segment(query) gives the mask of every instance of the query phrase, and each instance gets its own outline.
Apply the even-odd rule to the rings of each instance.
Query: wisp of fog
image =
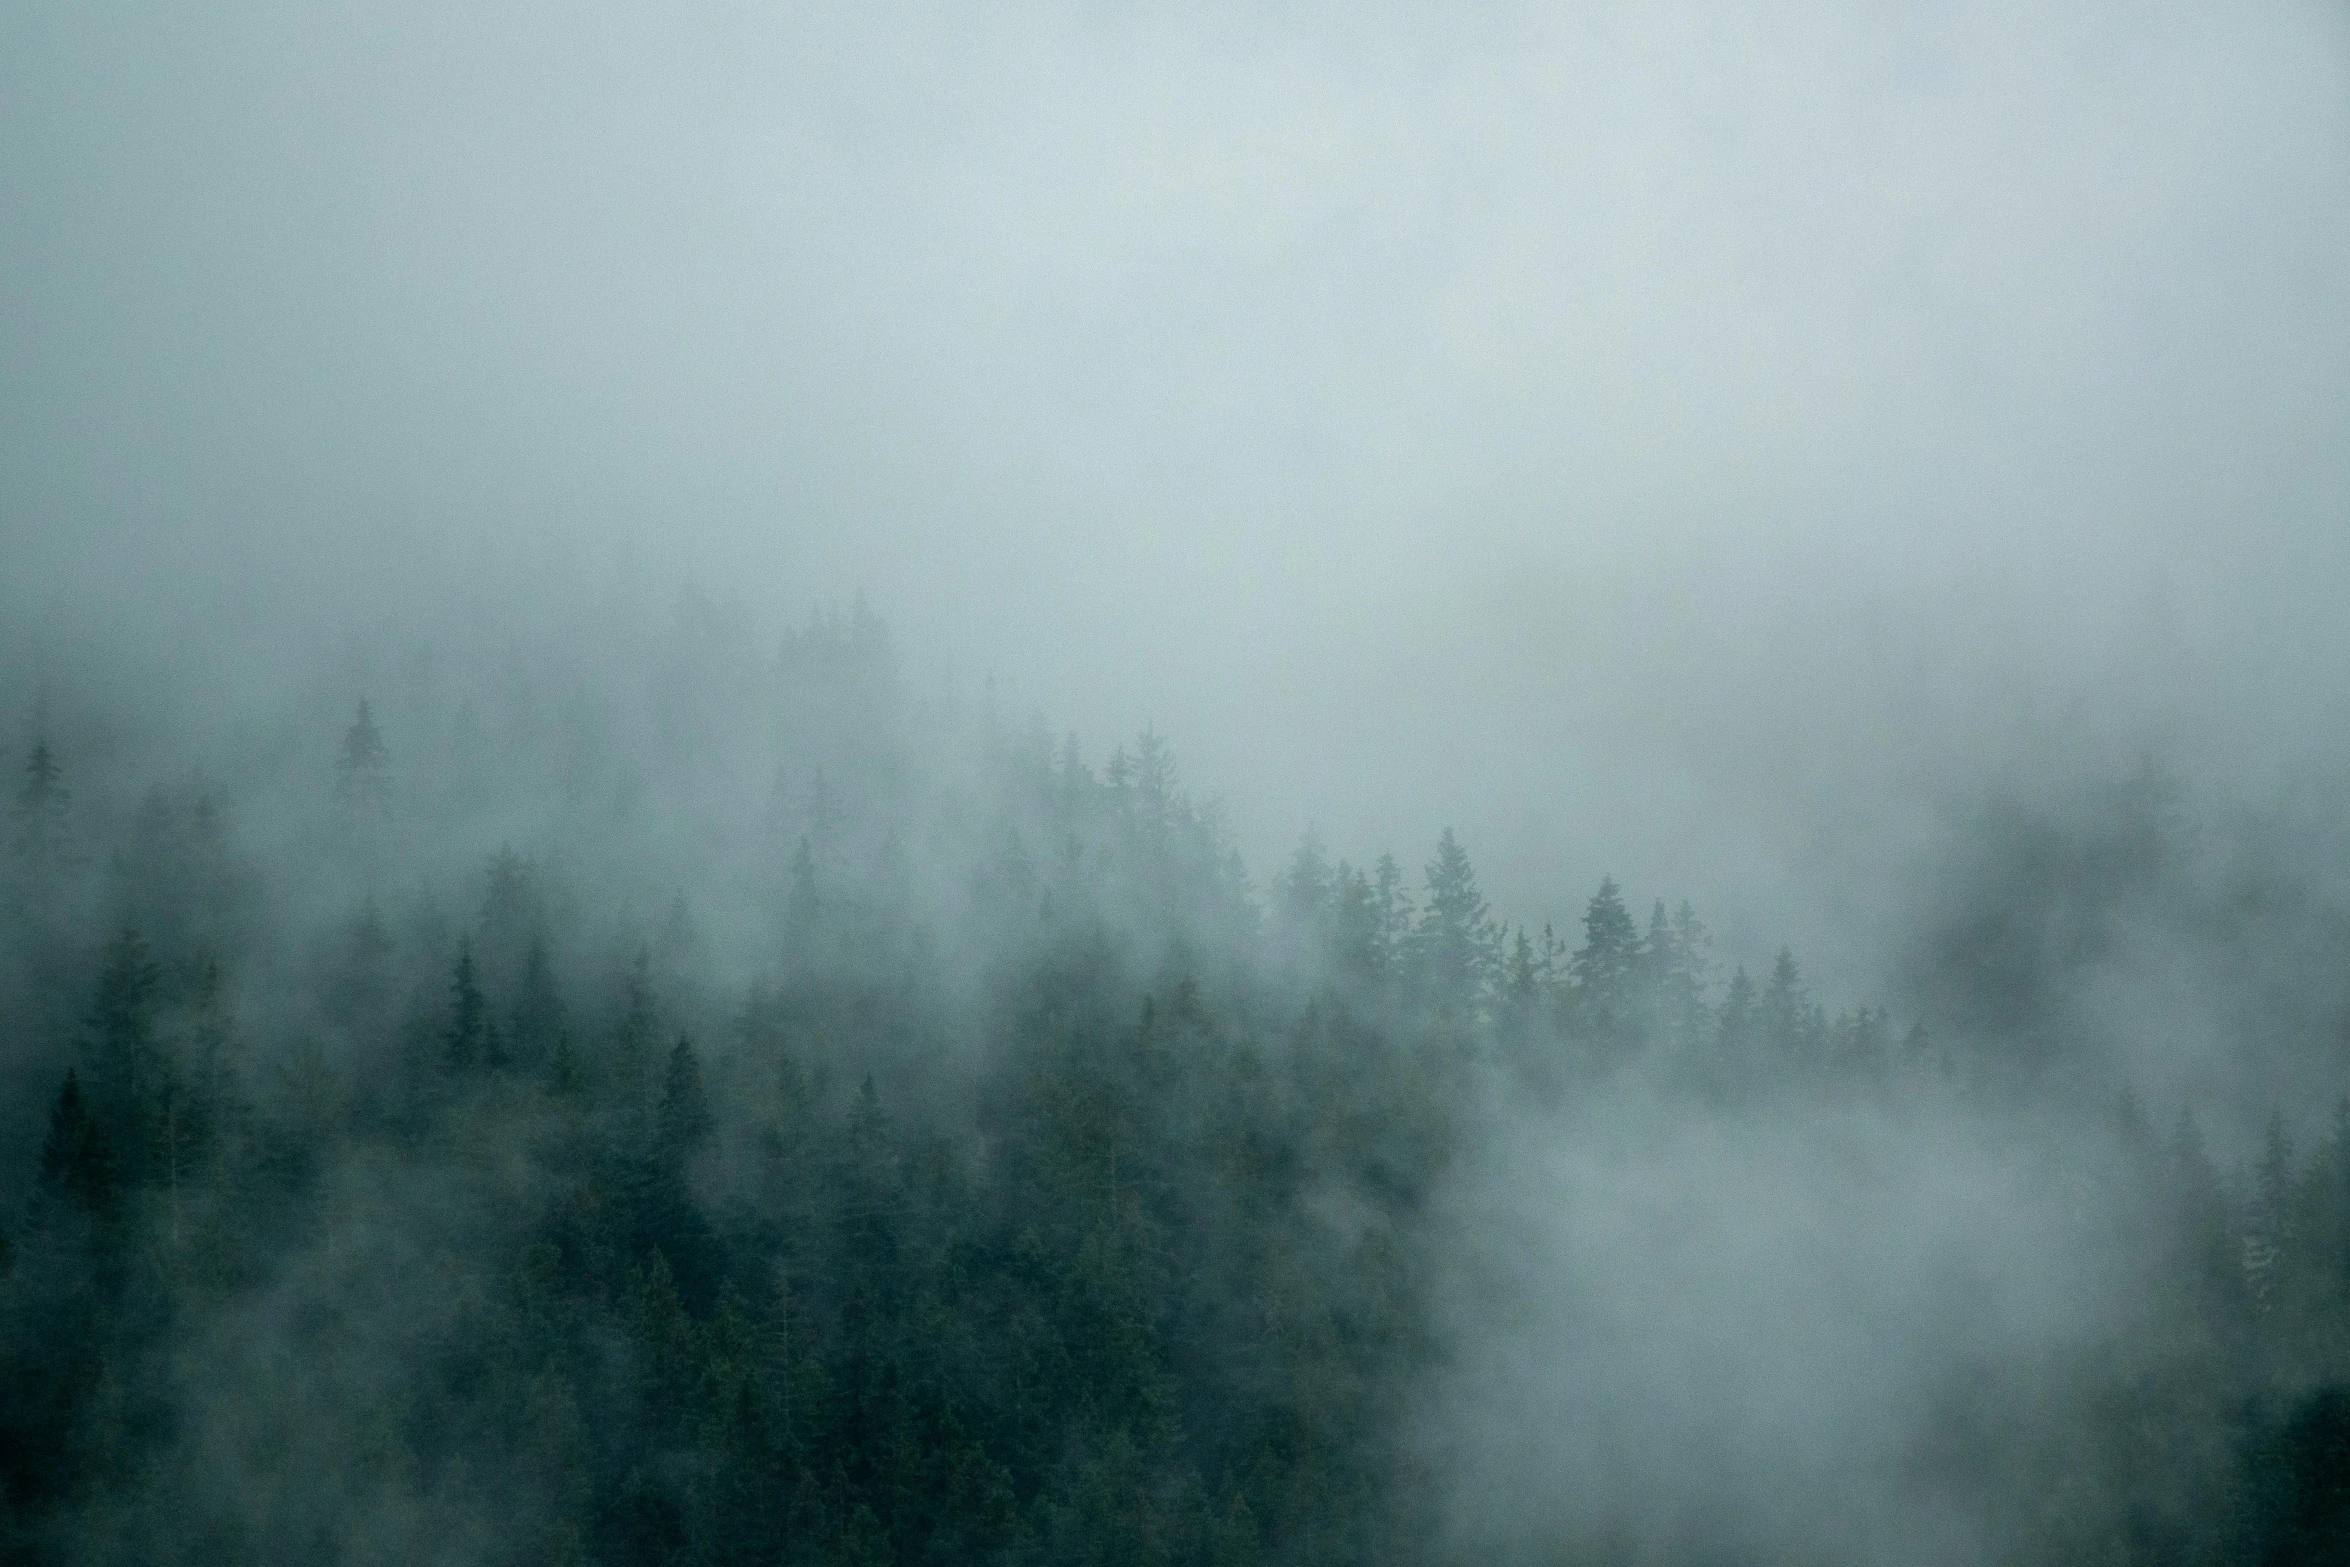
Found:
[[[2350,15],[2337,0],[1919,5],[1069,6],[154,6],[0,9],[0,1561],[2327,1563],[2350,1548]]]

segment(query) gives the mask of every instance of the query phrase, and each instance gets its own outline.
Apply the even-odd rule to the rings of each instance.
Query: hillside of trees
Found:
[[[1971,1560],[2108,1564],[2350,1560],[2350,1101],[2313,1137],[2307,1105],[2282,1105],[2256,1158],[2213,1153],[2191,1104],[2143,1102],[2127,1075],[2022,1064],[1978,1016],[1917,1017],[1814,997],[1792,952],[1754,970],[1718,960],[1698,909],[1599,885],[1570,929],[1519,928],[1487,907],[1468,848],[1446,829],[1409,856],[1339,857],[1312,835],[1259,878],[1151,731],[1091,760],[1041,722],[913,696],[875,618],[820,614],[771,651],[707,613],[583,671],[552,655],[403,653],[321,668],[311,689],[219,744],[148,728],[90,691],[39,696],[12,719],[0,980],[0,1555],[5,1562],[1034,1563],[1721,1562],[1770,1559],[1785,1545],[1599,1497],[1576,1529],[1492,1531],[1423,1415],[1465,1352],[1451,1288],[1461,1181],[1496,1137],[1584,1138],[1630,1106],[1707,1126],[1786,1124],[1816,1110],[1976,1129],[2042,1193],[2101,1331],[1950,1378],[1886,1464],[1919,1511],[1963,1516]],[[1890,1560],[1883,1539],[1820,1533],[1813,1559]],[[1558,1407],[1605,1446],[1611,1412]]]

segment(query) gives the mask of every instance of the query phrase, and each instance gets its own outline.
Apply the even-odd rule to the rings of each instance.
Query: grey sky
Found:
[[[2099,745],[2180,732],[2258,772],[2341,729],[2350,393],[2350,14],[2337,5],[2051,2],[1948,8],[1721,4],[1362,7],[15,5],[0,11],[0,535],[13,603],[140,619],[233,666],[370,596],[429,591],[439,576],[566,555],[569,580],[691,574],[776,616],[862,587],[899,628],[915,670],[984,671],[1101,749],[1145,720],[1172,736],[1193,783],[1231,796],[1258,873],[1309,818],[1341,853],[1420,856],[1444,822],[1459,825],[1506,914],[1571,917],[1596,875],[1712,902],[1736,944],[1797,930],[1861,963],[1875,910],[1863,871],[1912,841],[1917,793],[2029,729]]]

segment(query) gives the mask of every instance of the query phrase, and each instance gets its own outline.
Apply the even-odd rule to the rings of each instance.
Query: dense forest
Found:
[[[913,691],[872,614],[820,613],[771,650],[704,601],[656,636],[612,635],[591,666],[523,638],[327,658],[277,711],[173,719],[98,681],[24,681],[9,743],[0,1024],[0,1555],[10,1562],[1167,1563],[1930,1561],[2192,1563],[2350,1560],[2350,1111],[2284,1103],[2242,1159],[2109,1061],[2067,1054],[1993,920],[1954,928],[1937,1015],[1815,998],[1794,953],[1748,967],[1719,956],[1692,904],[1578,889],[1565,930],[1505,923],[1451,830],[1409,856],[1340,857],[1313,835],[1259,880],[1152,731],[1091,760],[1042,721]],[[1475,1397],[1481,1324],[1543,1320],[1479,1259],[1532,1244],[1477,1230],[1552,1149],[1753,1145],[1833,1173],[1818,1228],[1956,1142],[2027,1195],[2031,1272],[2077,1310],[2037,1337],[1976,1336],[1914,1390],[1865,1471],[1807,1478],[1757,1506],[1638,1406],[1667,1396],[1726,1426],[1740,1404],[1697,1385],[1501,1416]],[[1623,1290],[1602,1345],[1674,1334],[1685,1301]],[[1795,1297],[1869,1321],[1870,1278],[1822,1266]],[[2029,859],[2090,875],[2160,813],[2120,786],[2104,860]],[[1677,1288],[1739,1300],[1745,1252],[1698,1258]],[[1590,1452],[1546,1482],[1497,1450]]]

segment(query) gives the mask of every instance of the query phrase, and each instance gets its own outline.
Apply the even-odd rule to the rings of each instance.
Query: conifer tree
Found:
[[[1574,1016],[1580,1033],[1604,1064],[1619,1060],[1637,1045],[1636,984],[1641,964],[1639,933],[1612,876],[1604,876],[1583,917],[1585,940],[1570,962]]]
[[[388,811],[390,795],[389,778],[389,751],[373,718],[368,700],[361,698],[353,722],[345,732],[338,754],[338,793],[350,805],[376,815]]]
[[[1170,748],[1154,729],[1146,726],[1136,737],[1129,778],[1131,808],[1148,841],[1156,843],[1169,825],[1178,801],[1174,759]]]
[[[116,1211],[118,1197],[117,1174],[102,1128],[83,1095],[77,1073],[69,1067],[51,1111],[40,1162],[40,1184],[43,1192],[95,1218],[111,1218]]]
[[[649,950],[639,949],[625,982],[621,1014],[613,1035],[608,1076],[615,1104],[625,1125],[633,1123],[640,1135],[648,1096],[652,1057],[656,1038],[656,1011]]]
[[[572,1046],[568,1030],[558,1033],[547,1063],[546,1080],[548,1092],[557,1100],[569,1103],[578,1101],[584,1093],[585,1084],[576,1053]]]
[[[1552,958],[1546,929],[1544,943],[1538,947],[1528,931],[1520,927],[1510,942],[1500,984],[1499,1022],[1507,1045],[1519,1053],[1522,1067],[1535,1065],[1524,1057],[1540,1035],[1548,1008]],[[1549,1073],[1543,1072],[1546,1087]]]
[[[786,936],[796,948],[803,948],[815,941],[821,927],[823,905],[818,869],[809,837],[802,836],[790,868],[785,905]]]
[[[688,1037],[681,1034],[669,1054],[657,1120],[656,1133],[659,1150],[672,1159],[684,1159],[700,1149],[707,1141],[714,1123],[704,1089],[698,1059]]]
[[[1427,1004],[1438,1019],[1465,1020],[1475,1017],[1496,962],[1499,932],[1478,889],[1471,862],[1450,827],[1439,838],[1435,856],[1426,867],[1426,897],[1413,938],[1415,967]]]
[[[1801,969],[1788,947],[1781,947],[1774,961],[1771,978],[1762,990],[1757,1007],[1758,1026],[1775,1073],[1799,1075],[1815,1072],[1823,1065],[1819,1021],[1802,980]]]
[[[534,932],[527,947],[506,1034],[515,1065],[526,1072],[544,1069],[559,1051],[567,1051],[567,1021],[544,936]]]
[[[1662,900],[1658,900],[1646,946],[1651,969],[1651,1004],[1663,1044],[1687,1058],[1709,1048],[1712,1019],[1704,997],[1709,985],[1709,935],[1688,901],[1681,902],[1667,920]]]
[[[464,1073],[488,1064],[491,1053],[490,1022],[486,1000],[479,985],[471,938],[461,938],[450,989],[450,1016],[443,1035],[443,1061],[453,1072]]]
[[[1372,906],[1376,916],[1379,958],[1383,969],[1392,971],[1409,933],[1412,914],[1409,895],[1404,884],[1404,874],[1391,852],[1383,852],[1371,871]]]
[[[1333,889],[1333,874],[1318,834],[1309,826],[1276,885],[1278,915],[1284,927],[1299,935],[1317,931],[1328,911]]]
[[[1330,942],[1334,966],[1338,972],[1361,982],[1376,979],[1383,971],[1383,927],[1372,884],[1363,872],[1341,861],[1332,873],[1329,906]]]
[[[162,1130],[162,1112],[172,1088],[167,1057],[156,1034],[154,1017],[162,976],[137,928],[126,923],[106,949],[86,1025],[94,1112],[108,1131],[121,1159],[121,1173],[128,1182],[143,1183],[157,1166]]]
[[[2248,1228],[2252,1237],[2280,1258],[2291,1250],[2295,1237],[2294,1144],[2281,1109],[2272,1110],[2265,1127],[2260,1156],[2254,1172]]]
[[[20,869],[28,880],[38,881],[62,870],[66,856],[65,835],[66,814],[71,796],[64,783],[60,764],[44,727],[37,730],[12,802],[13,850]]]
[[[1751,1087],[1756,1076],[1757,988],[1742,963],[1735,968],[1716,1016],[1714,1079],[1723,1087]]]

